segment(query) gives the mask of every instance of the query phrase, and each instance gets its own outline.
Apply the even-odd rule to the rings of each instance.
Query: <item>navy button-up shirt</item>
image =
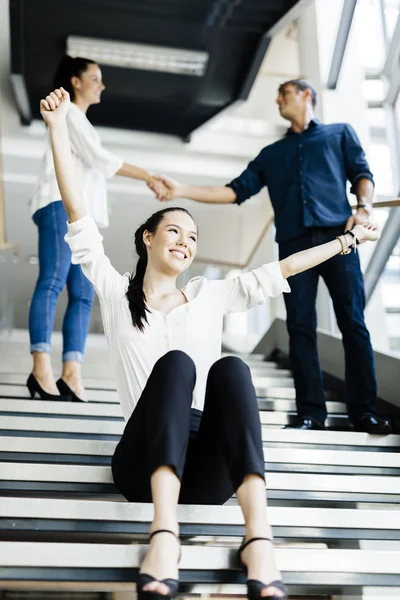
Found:
[[[236,193],[238,205],[257,193],[265,186],[267,186],[275,214],[276,236],[278,244],[300,236],[306,232],[307,228],[337,226],[344,225],[351,214],[351,210],[346,191],[347,179],[353,184],[350,192],[354,193],[354,185],[359,178],[373,179],[361,145],[353,128],[347,124],[323,124],[317,119],[313,119],[306,130],[299,134],[289,129],[284,138],[264,148],[241,175],[228,184]]]

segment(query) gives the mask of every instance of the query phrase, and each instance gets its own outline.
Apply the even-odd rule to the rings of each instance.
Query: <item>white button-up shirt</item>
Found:
[[[80,264],[85,275],[92,282],[99,297],[104,328],[114,369],[119,397],[125,419],[129,419],[137,403],[155,364],[159,358],[171,350],[180,350],[188,354],[196,365],[197,377],[193,397],[192,408],[203,410],[207,377],[211,366],[221,357],[221,349],[223,318],[225,314],[247,310],[256,305],[265,303],[268,297],[275,297],[284,292],[290,292],[290,287],[282,275],[278,261],[267,264],[232,279],[211,281],[203,277],[195,277],[182,290],[188,302],[173,309],[168,314],[149,308],[148,321],[142,333],[133,326],[126,295],[129,283],[129,274],[121,275],[114,269],[105,255],[101,236],[93,219],[87,216],[69,225],[65,239],[71,247],[73,264]]]
[[[123,160],[113,154],[102,147],[99,134],[89,121],[83,111],[75,104],[71,102],[67,117],[67,124],[74,166],[74,175],[77,180],[87,208],[99,227],[107,227],[109,223],[108,215],[107,192],[106,180],[114,175],[123,166]],[[55,201],[61,201],[61,195],[59,191],[56,178],[49,134],[47,134],[46,148],[36,191],[31,201],[31,214]]]

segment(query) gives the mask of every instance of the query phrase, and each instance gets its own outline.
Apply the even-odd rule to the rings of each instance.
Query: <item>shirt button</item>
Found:
[[[305,204],[307,204],[307,201],[305,200],[302,202]]]
[[[301,189],[304,189],[304,185],[301,185]]]

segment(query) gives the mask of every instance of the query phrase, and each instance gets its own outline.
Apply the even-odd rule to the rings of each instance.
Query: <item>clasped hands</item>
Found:
[[[173,180],[162,175],[152,175],[151,179],[147,182],[148,187],[153,191],[157,199],[161,201],[168,201],[178,197],[178,183]]]

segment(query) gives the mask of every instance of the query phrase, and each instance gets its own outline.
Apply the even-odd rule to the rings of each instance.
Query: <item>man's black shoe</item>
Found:
[[[307,417],[298,417],[295,423],[285,426],[285,429],[313,430],[325,430],[325,425],[311,418]]]
[[[391,423],[387,419],[381,418],[371,413],[366,413],[360,417],[360,419],[353,423],[355,431],[364,432],[372,434],[384,435],[391,434],[393,430]]]

